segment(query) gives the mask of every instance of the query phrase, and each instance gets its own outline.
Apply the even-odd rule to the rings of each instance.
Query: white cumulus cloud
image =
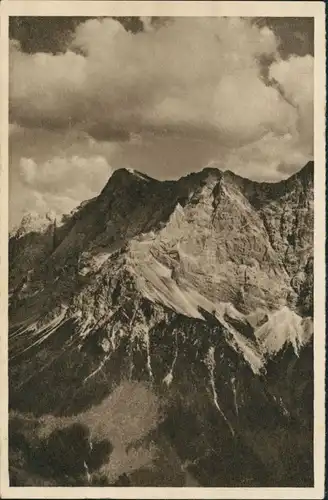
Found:
[[[89,130],[106,130],[121,129],[137,133],[144,129],[182,131],[201,134],[212,133],[221,141],[229,141],[235,144],[258,139],[269,129],[273,128],[279,132],[286,132],[298,119],[296,110],[283,99],[276,88],[268,86],[262,78],[260,60],[264,57],[277,57],[278,42],[272,30],[266,27],[260,28],[248,18],[174,18],[158,28],[134,34],[127,32],[119,22],[112,19],[88,20],[77,27],[70,49],[64,54],[23,54],[14,43],[11,55],[11,102],[12,116],[19,122],[58,127],[77,123]],[[282,62],[274,66],[271,73],[290,94],[308,93],[306,98],[311,100],[311,90],[297,77],[302,70],[303,58],[294,57],[295,79],[287,77]]]
[[[279,51],[279,41],[271,28],[258,26],[251,18],[199,18],[167,18],[164,23],[151,24],[148,18],[142,19],[144,30],[133,35],[117,21],[112,19],[89,19],[77,26],[70,46],[65,53],[24,53],[15,41],[11,42],[10,65],[10,115],[13,125],[11,130],[12,138],[17,137],[17,131],[40,128],[64,134],[69,130],[84,134],[97,144],[112,141],[120,146],[112,155],[114,161],[122,160],[121,167],[126,163],[161,178],[185,174],[188,169],[203,168],[210,157],[222,166],[254,179],[275,180],[302,167],[313,155],[313,56],[295,56],[282,60]],[[71,156],[50,151],[48,160],[22,154],[19,166],[20,179],[38,201],[62,210],[96,194],[104,185],[111,169],[105,158],[85,159],[83,155]]]
[[[23,184],[27,185],[31,194],[30,207],[24,207],[41,212],[55,211],[58,215],[69,212],[84,200],[89,199],[97,195],[104,186],[111,174],[112,170],[106,159],[102,156],[98,156],[86,158],[77,156],[70,157],[54,157],[44,162],[39,164],[31,158],[21,158],[20,163],[20,172]]]

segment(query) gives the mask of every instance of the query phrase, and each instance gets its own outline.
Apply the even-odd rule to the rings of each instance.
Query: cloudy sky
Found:
[[[51,210],[59,213],[68,212],[82,201],[99,193],[114,169],[122,167],[131,167],[160,179],[176,178],[209,165],[232,170],[241,175],[257,180],[275,181],[288,176],[303,166],[313,155],[313,20],[309,18],[143,18],[10,18],[10,225],[18,223],[25,211],[45,212]]]

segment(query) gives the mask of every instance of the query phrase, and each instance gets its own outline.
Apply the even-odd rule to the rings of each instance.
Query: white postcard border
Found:
[[[325,453],[325,226],[325,90],[326,86],[325,71],[325,3],[316,1],[274,1],[268,2],[228,1],[137,1],[11,0],[3,0],[0,6],[1,24],[1,99],[0,103],[2,121],[1,125],[0,216],[0,271],[1,287],[0,292],[1,342],[1,444],[1,498],[70,498],[161,499],[165,498],[204,499],[324,499]],[[314,381],[314,460],[315,482],[314,488],[186,488],[82,487],[10,487],[8,472],[8,374],[7,366],[8,354],[7,334],[8,330],[8,137],[9,133],[8,116],[8,16],[28,16],[34,16],[134,16],[229,16],[262,17],[315,17],[315,55],[314,156],[315,160],[314,245],[314,290],[315,304],[314,323],[315,327],[314,350],[314,364],[315,368]]]

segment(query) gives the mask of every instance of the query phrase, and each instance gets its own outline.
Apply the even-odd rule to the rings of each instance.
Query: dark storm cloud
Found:
[[[77,26],[89,19],[94,19],[94,17],[46,17],[42,16],[36,17],[11,17],[9,25],[9,37],[20,42],[22,50],[29,53],[44,52],[49,52],[56,53],[61,51],[65,51],[71,41],[74,32]],[[313,55],[314,51],[314,18],[298,18],[272,17],[270,18],[255,18],[254,22],[260,26],[268,26],[276,35],[279,39],[279,50],[282,57],[287,57],[291,54],[304,55],[308,54]],[[143,30],[143,23],[140,17],[132,16],[128,17],[112,17],[121,23],[128,32],[136,33]],[[151,23],[155,29],[170,22],[170,18],[153,16]]]
[[[310,55],[314,55],[314,18],[300,18],[272,17],[270,18],[258,18],[257,21],[260,25],[265,25],[272,29],[275,33],[279,40],[279,44],[278,48],[282,58],[287,58],[292,54],[303,56],[308,54]]]
[[[53,17],[37,16],[39,17],[23,16],[17,17],[11,16],[9,26],[9,37],[13,40],[17,40],[20,44],[21,50],[27,53],[32,53],[43,52],[55,54],[67,50],[73,38],[75,29],[82,23],[90,19],[95,19],[95,17],[62,17],[64,16]],[[128,32],[137,33],[143,29],[143,24],[139,17],[113,17],[113,19],[117,19],[124,27]]]
[[[10,38],[19,42],[22,51],[28,53],[47,52],[55,54],[59,52],[64,52],[70,44],[74,32],[77,26],[89,18],[77,17],[25,17],[11,17],[9,24],[9,34]]]

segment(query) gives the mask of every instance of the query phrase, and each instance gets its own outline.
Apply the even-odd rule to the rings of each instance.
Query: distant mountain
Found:
[[[309,486],[313,483],[312,462],[313,376],[312,353],[313,319],[313,165],[311,161],[299,173],[280,183],[256,183],[231,173],[208,168],[175,181],[160,182],[136,171],[123,169],[115,171],[100,194],[60,221],[50,218],[47,224],[26,229],[26,221],[10,236],[10,405],[13,411],[33,413],[34,418],[80,419],[92,428],[94,420],[86,417],[96,408],[98,413],[108,399],[127,383],[144,387],[156,399],[161,415],[142,437],[128,443],[123,452],[127,454],[156,449],[151,468],[130,466],[122,471],[128,484],[162,486],[194,484],[205,486]],[[112,457],[105,468],[103,481],[117,479]],[[88,481],[92,481],[87,455],[85,462]],[[135,418],[122,412],[121,419]],[[56,484],[65,483],[57,476]]]

